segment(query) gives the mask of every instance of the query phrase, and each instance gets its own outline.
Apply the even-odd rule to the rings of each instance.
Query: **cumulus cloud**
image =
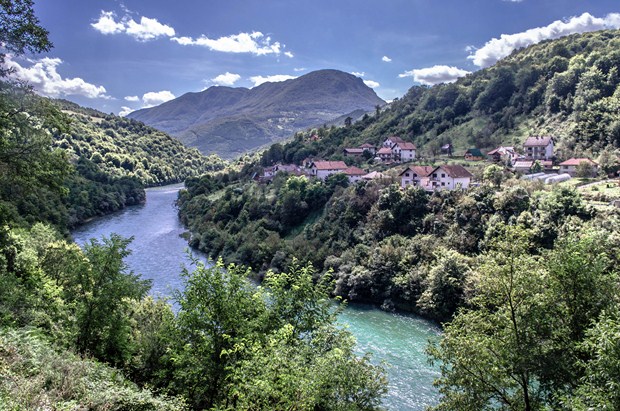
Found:
[[[29,84],[42,95],[55,98],[70,95],[78,95],[90,98],[99,98],[110,99],[111,97],[106,94],[106,89],[102,86],[98,86],[87,82],[81,78],[63,78],[57,71],[58,66],[62,64],[62,60],[58,58],[44,58],[37,60],[27,60],[33,64],[29,67],[25,67],[12,59],[11,56],[5,56],[5,65],[9,68],[13,70],[12,76]]]
[[[293,58],[294,56],[295,55],[291,52],[289,51],[285,51],[287,52],[284,52],[284,55],[290,58]]]
[[[380,83],[376,82],[377,81],[368,80],[364,80],[364,83],[369,87],[374,89],[380,86]]]
[[[127,15],[117,21],[116,15],[112,12],[108,11],[101,11],[100,17],[96,22],[91,24],[93,28],[103,34],[115,34],[124,33],[139,41],[148,41],[162,36],[171,37],[175,35],[175,30],[170,26],[160,23],[157,19],[141,16],[139,23]]]
[[[296,72],[300,72],[308,70],[307,69],[302,67],[300,68],[296,68],[292,69]]]
[[[455,81],[459,78],[471,73],[453,66],[440,65],[436,65],[432,67],[420,69],[416,69],[399,74],[400,78],[409,77],[413,77],[414,81],[418,82],[425,85],[432,85],[442,83],[450,83]]]
[[[158,105],[175,98],[174,94],[167,90],[163,90],[158,92],[149,92],[145,93],[142,97],[143,107],[144,108],[152,107]]]
[[[131,102],[135,102],[140,101],[140,98],[137,96],[128,96],[124,97],[124,100]]]
[[[489,41],[482,47],[478,49],[471,55],[467,58],[472,60],[474,64],[480,67],[487,67],[492,65],[502,58],[508,56],[513,50],[532,45],[544,40],[557,38],[571,34],[588,32],[605,29],[616,29],[620,28],[620,13],[611,13],[603,18],[598,18],[593,16],[588,13],[583,13],[582,15],[573,17],[565,21],[557,20],[546,26],[534,28],[519,33],[511,34],[502,34],[499,39],[495,37]]]
[[[351,72],[351,74],[357,77],[363,77],[365,76],[365,72]]]
[[[124,117],[128,115],[129,114],[134,111],[134,110],[129,107],[123,106],[122,106],[120,111],[118,115],[122,117]]]
[[[393,60],[387,56],[383,56],[382,59],[383,62],[390,62]]]
[[[255,87],[267,82],[280,82],[296,78],[295,76],[285,75],[273,75],[269,76],[254,76],[250,77],[250,80],[254,83],[254,87]]]
[[[277,55],[281,54],[284,47],[280,42],[272,42],[271,37],[267,36],[260,32],[256,32],[249,33],[243,33],[212,39],[206,36],[202,36],[196,39],[189,37],[173,37],[171,40],[181,45],[192,45],[205,47],[211,50],[215,51],[231,53],[250,53],[258,56],[272,54]],[[292,53],[288,52],[292,58]]]
[[[231,72],[227,72],[223,74],[221,74],[210,80],[214,83],[221,86],[231,86],[241,78],[242,77],[238,74],[230,73]]]

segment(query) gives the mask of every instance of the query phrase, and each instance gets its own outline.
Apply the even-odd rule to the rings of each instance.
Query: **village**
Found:
[[[314,158],[307,158],[300,165],[290,164],[278,164],[265,168],[262,175],[256,177],[261,183],[269,183],[277,173],[282,172],[324,180],[332,174],[341,173],[347,176],[350,183],[380,179],[391,179],[398,182],[403,189],[411,186],[422,188],[429,192],[444,190],[466,189],[479,183],[474,176],[473,168],[480,169],[483,164],[495,164],[506,172],[510,172],[526,180],[539,180],[547,184],[564,182],[576,177],[591,178],[598,176],[599,164],[590,158],[570,158],[558,163],[554,147],[554,138],[549,136],[535,136],[527,138],[520,150],[513,146],[500,146],[486,153],[477,148],[468,149],[461,157],[453,155],[451,144],[442,145],[443,164],[424,165],[417,155],[417,146],[396,136],[390,136],[378,147],[368,143],[342,150],[342,158],[358,158],[369,159],[375,165],[381,166],[382,171],[367,171],[353,165],[348,166],[344,160],[330,161]],[[465,164],[454,164],[456,159]]]

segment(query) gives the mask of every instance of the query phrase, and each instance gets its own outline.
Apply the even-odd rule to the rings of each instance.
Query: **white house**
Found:
[[[554,155],[554,142],[552,137],[529,137],[524,144],[525,156],[527,160],[551,160]]]
[[[437,190],[453,190],[459,188],[465,189],[469,187],[473,175],[466,169],[462,166],[458,165],[442,165],[433,169],[429,176],[430,184],[430,190],[434,191]]]
[[[324,180],[328,176],[332,174],[340,172],[344,172],[348,167],[343,161],[314,161],[310,166],[311,174],[315,177]]]
[[[383,142],[382,146],[385,147],[390,148],[390,149],[397,143],[405,143],[405,141],[399,137],[395,136],[390,136]]]
[[[404,171],[400,173],[401,183],[401,187],[405,188],[409,186],[418,186],[428,190],[432,190],[430,183],[430,174],[435,168],[431,166],[408,166]]]
[[[346,174],[349,180],[349,182],[356,182],[361,180],[363,176],[367,174],[366,171],[354,166],[351,166],[344,170],[344,174]]]
[[[392,147],[393,158],[397,161],[406,162],[413,161],[416,157],[416,147],[413,143],[407,142],[396,142]]]
[[[572,158],[559,164],[561,173],[566,173],[574,177],[577,173],[577,167],[583,162],[590,164],[592,168],[592,176],[596,176],[598,172],[598,163],[588,158]]]
[[[390,147],[381,147],[377,152],[376,154],[379,159],[383,162],[389,162],[393,160],[393,153]]]

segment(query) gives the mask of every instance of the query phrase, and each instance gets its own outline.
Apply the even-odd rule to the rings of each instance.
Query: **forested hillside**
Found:
[[[472,147],[489,150],[501,145],[518,147],[530,135],[551,135],[557,139],[556,151],[559,158],[587,156],[595,158],[605,150],[611,151],[620,147],[620,75],[620,32],[614,30],[580,34],[543,42],[515,52],[492,67],[475,72],[451,84],[443,84],[432,87],[414,86],[401,98],[394,101],[378,115],[369,115],[349,128],[321,129],[313,131],[322,137],[321,141],[308,141],[301,135],[292,142],[284,145],[284,149],[273,161],[297,162],[312,154],[325,158],[336,158],[344,147],[356,147],[364,143],[379,144],[387,135],[396,135],[418,145],[418,156],[429,158],[438,156],[442,145],[450,143],[454,146],[454,154],[460,154]]]
[[[526,180],[494,164],[477,174],[479,185],[462,190],[428,192],[412,186],[403,189],[391,178],[350,183],[345,174],[333,174],[324,181],[280,172],[269,184],[259,184],[249,178],[266,166],[279,162],[300,162],[310,155],[332,160],[342,159],[342,149],[368,142],[376,144],[393,134],[415,142],[427,162],[438,156],[440,145],[450,142],[457,148],[519,144],[527,135],[556,135],[562,157],[589,154],[606,159],[602,169],[617,168],[618,135],[614,132],[618,118],[620,54],[615,50],[620,43],[618,32],[601,32],[563,38],[518,51],[495,66],[470,75],[454,84],[414,88],[386,109],[347,127],[321,128],[297,134],[291,143],[274,145],[238,172],[189,179],[179,198],[181,218],[192,232],[192,245],[212,255],[251,266],[259,275],[270,269],[285,272],[293,260],[311,261],[321,273],[335,278],[334,293],[350,300],[376,303],[386,309],[407,309],[442,322],[446,334],[440,343],[429,347],[429,357],[441,367],[442,376],[436,381],[442,396],[436,410],[470,410],[617,409],[620,405],[617,364],[620,339],[618,303],[620,299],[619,264],[620,215],[617,209],[606,205],[592,206],[571,183],[549,186]],[[371,158],[344,158],[347,162],[377,168]],[[613,189],[615,181],[599,186]]]
[[[55,102],[34,95],[32,89],[10,79],[8,70],[0,69],[0,410],[119,410],[290,409],[309,410],[378,409],[387,387],[382,367],[372,365],[368,356],[358,357],[351,334],[335,324],[339,309],[330,296],[331,278],[314,283],[314,268],[305,264],[292,264],[288,273],[271,273],[266,279],[267,288],[256,287],[247,280],[248,272],[242,267],[219,263],[209,268],[198,263],[193,272],[184,271],[184,289],[175,294],[176,312],[168,301],[149,298],[150,282],[130,271],[125,263],[131,241],[114,234],[102,239],[92,239],[81,248],[68,239],[68,227],[86,218],[144,200],[144,184],[162,184],[223,166],[219,158],[206,159],[163,134],[134,121],[104,115],[63,102],[63,112]],[[39,25],[30,0],[0,1],[0,43],[4,51],[20,54],[50,50],[47,31]]]

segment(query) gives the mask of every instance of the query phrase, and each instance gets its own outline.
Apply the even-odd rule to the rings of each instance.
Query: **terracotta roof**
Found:
[[[587,162],[593,165],[598,165],[596,162],[588,158],[572,158],[570,159],[565,161],[559,164],[561,166],[577,166],[582,162]]]
[[[377,154],[391,154],[392,152],[390,148],[386,147],[383,147],[377,151]]]
[[[488,151],[487,155],[501,154],[514,153],[514,147],[507,147],[501,146],[489,152]]]
[[[546,147],[553,139],[553,138],[549,136],[545,137],[541,137],[535,136],[537,137],[530,137],[525,141],[524,146],[525,147]]]
[[[405,141],[401,138],[397,136],[391,136],[386,139],[386,140],[388,139],[392,141],[394,143],[405,143]]]
[[[411,166],[406,168],[403,172],[401,172],[399,176],[401,176],[406,172],[409,170],[411,171],[418,176],[422,176],[425,177],[431,174],[435,167],[429,166]]]
[[[363,149],[366,148],[374,148],[376,147],[368,143],[365,143],[363,144],[359,147]]]
[[[342,161],[316,161],[315,162],[311,165],[315,167],[319,170],[344,170],[348,168],[348,166]]]
[[[435,168],[432,172],[434,172],[439,169],[443,169],[450,177],[455,178],[464,178],[468,177],[470,178],[474,176],[466,169],[462,166],[458,165],[443,165]]]
[[[394,144],[403,150],[416,150],[416,146],[412,143],[408,142],[397,142]]]
[[[352,166],[343,171],[345,174],[350,176],[354,176],[356,175],[361,176],[366,174],[366,171],[354,166]]]

